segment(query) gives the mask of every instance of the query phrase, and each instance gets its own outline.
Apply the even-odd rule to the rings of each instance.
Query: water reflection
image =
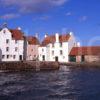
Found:
[[[31,72],[13,73],[0,73],[0,100],[38,100],[95,100],[100,99],[100,77],[100,69],[81,69],[64,67],[64,69],[58,71],[42,72]]]

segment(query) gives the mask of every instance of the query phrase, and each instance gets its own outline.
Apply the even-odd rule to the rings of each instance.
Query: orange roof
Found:
[[[36,45],[40,44],[38,39],[36,37],[30,36],[26,38],[28,39],[27,40],[30,45]]]
[[[50,35],[52,36],[47,36],[43,41],[41,45],[42,46],[49,45],[47,44],[52,43],[56,42],[56,40],[55,35]],[[64,34],[66,35],[59,35],[59,41],[62,42],[67,42],[69,40],[70,36],[69,34]]]
[[[70,55],[76,56],[81,55],[100,55],[100,46],[93,46],[89,47],[73,47],[70,53]]]
[[[21,31],[22,30],[14,29],[12,30],[11,28],[10,32],[12,33],[12,38],[16,40],[23,40],[24,39],[23,34]]]

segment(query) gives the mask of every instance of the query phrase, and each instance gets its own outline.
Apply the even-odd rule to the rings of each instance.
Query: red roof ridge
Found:
[[[27,40],[30,45],[39,45],[40,44],[38,38],[34,36],[27,36],[27,38],[26,36]]]
[[[100,46],[84,46],[80,47],[73,47],[70,53],[70,55],[76,55],[74,56],[83,55],[96,55],[100,54]]]
[[[24,36],[23,38],[24,34],[21,30],[15,29],[9,29],[9,30],[12,34],[12,38],[16,40],[23,40],[24,38]]]
[[[41,46],[45,46],[50,43],[54,43],[56,40],[55,35],[50,35],[49,37],[49,35],[45,38],[44,39],[42,42]],[[70,38],[70,34],[59,34],[59,41],[62,42],[68,42],[69,38]]]

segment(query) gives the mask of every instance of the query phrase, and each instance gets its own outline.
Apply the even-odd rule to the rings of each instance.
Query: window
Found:
[[[18,51],[18,49],[19,48],[15,47],[15,51]]]
[[[61,51],[60,49],[60,55],[64,54],[63,53],[62,49]]]
[[[65,59],[65,56],[63,56],[63,59]]]
[[[62,47],[62,43],[60,43],[60,47]]]
[[[7,55],[7,59],[11,56]]]
[[[9,51],[9,47],[6,47],[6,51],[8,52]]]
[[[54,55],[54,49],[52,52],[52,55]]]
[[[16,45],[17,44],[17,40],[15,40]]]
[[[16,55],[13,55],[13,59],[17,58],[16,57]]]
[[[52,47],[54,47],[54,43],[53,42]]]
[[[2,55],[2,59],[6,58],[5,57],[5,55]]]
[[[42,49],[42,52],[44,52],[44,49]]]
[[[33,49],[30,50],[33,51]]]
[[[6,43],[8,44],[9,43],[9,39],[6,39]]]
[[[36,57],[36,55],[33,56]]]

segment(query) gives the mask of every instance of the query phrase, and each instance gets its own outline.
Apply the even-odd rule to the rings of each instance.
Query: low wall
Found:
[[[0,70],[7,71],[33,71],[46,70],[54,70],[59,69],[59,64],[56,62],[41,62],[31,61],[27,61],[25,62],[1,62],[0,65]]]
[[[88,62],[78,63],[74,62],[76,63],[60,63],[60,65],[63,65],[75,68],[100,68],[100,62]]]

